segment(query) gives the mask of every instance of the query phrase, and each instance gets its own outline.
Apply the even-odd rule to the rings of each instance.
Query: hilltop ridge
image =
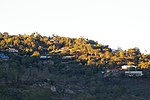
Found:
[[[109,45],[103,45],[93,40],[89,40],[82,37],[80,38],[75,38],[63,37],[55,35],[51,36],[52,37],[42,36],[38,33],[33,33],[30,35],[22,34],[24,35],[18,34],[20,35],[10,35],[6,32],[2,33],[4,34],[0,33],[0,51],[5,53],[8,52],[16,52],[17,55],[24,55],[34,57],[48,55],[52,55],[56,54],[61,55],[74,55],[77,60],[88,65],[90,65],[90,64],[103,66],[107,65],[108,68],[119,67],[123,65],[135,65],[140,67],[141,68],[149,68],[150,64],[150,54],[145,54],[141,53],[139,48],[129,48],[128,50],[124,50],[120,49],[116,50],[110,48]]]

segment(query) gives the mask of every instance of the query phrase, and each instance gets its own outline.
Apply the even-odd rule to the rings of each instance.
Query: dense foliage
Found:
[[[108,45],[97,44],[99,43],[92,40],[90,40],[80,37],[82,38],[76,38],[62,37],[53,35],[52,37],[42,36],[38,33],[33,33],[30,35],[25,35],[27,34],[21,35],[10,35],[6,32],[2,33],[4,34],[0,33],[0,50],[2,51],[6,51],[12,48],[19,50],[18,55],[38,56],[43,55],[53,54],[66,55],[74,55],[78,61],[89,65],[90,64],[99,65],[104,66],[108,68],[117,68],[121,66],[122,65],[135,65],[140,67],[141,68],[149,68],[150,66],[150,54],[147,54],[145,55],[140,52],[139,48],[130,48],[127,50],[117,49],[119,50],[115,50],[111,49]]]

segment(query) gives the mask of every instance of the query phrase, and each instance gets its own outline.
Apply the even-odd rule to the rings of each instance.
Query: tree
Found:
[[[40,56],[40,53],[38,51],[34,51],[34,53],[30,56]]]

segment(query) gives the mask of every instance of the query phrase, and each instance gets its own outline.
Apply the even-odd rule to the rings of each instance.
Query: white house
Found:
[[[126,70],[130,68],[137,68],[137,66],[131,65],[124,65],[120,67],[124,70]]]
[[[125,76],[134,77],[139,77],[143,75],[142,71],[125,71]]]
[[[44,60],[52,58],[51,56],[39,56],[41,57],[39,58]]]
[[[10,48],[9,47],[8,52],[18,53],[18,50],[14,48]]]

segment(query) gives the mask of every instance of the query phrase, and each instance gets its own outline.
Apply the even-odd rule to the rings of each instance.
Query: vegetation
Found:
[[[10,35],[6,32],[4,33],[0,33],[0,53],[9,56],[9,59],[4,59],[0,58],[0,100],[63,100],[135,100],[142,100],[150,98],[148,92],[146,96],[145,96],[142,91],[137,92],[136,87],[143,85],[141,88],[148,86],[150,82],[149,79],[130,79],[119,76],[111,75],[108,76],[102,72],[108,69],[119,69],[123,65],[132,65],[139,66],[139,69],[144,71],[149,78],[150,58],[150,54],[142,54],[139,48],[131,48],[127,50],[120,50],[122,49],[115,50],[111,49],[108,45],[102,45],[95,41],[83,38],[76,38],[62,37],[55,35],[51,37],[42,36],[38,33],[33,33],[30,35]],[[133,89],[131,88],[131,84],[135,88]]]
[[[113,50],[107,45],[97,44],[99,43],[94,41],[82,38],[73,38],[56,36],[54,35],[51,37],[42,36],[38,33],[33,33],[30,35],[25,35],[27,34],[21,35],[10,35],[6,32],[2,33],[4,34],[0,33],[0,50],[2,51],[6,51],[10,49],[10,48],[14,48],[18,50],[19,50],[18,55],[38,56],[47,54],[51,54],[70,55],[74,55],[78,61],[84,62],[89,65],[91,64],[96,65],[102,65],[100,66],[106,65],[108,65],[104,67],[110,68],[117,67],[121,67],[119,66],[127,64],[130,65],[135,65],[140,67],[141,68],[149,68],[150,66],[150,54],[147,54],[145,55],[140,52],[139,48],[131,48],[127,50],[120,50],[122,49],[117,50]]]

